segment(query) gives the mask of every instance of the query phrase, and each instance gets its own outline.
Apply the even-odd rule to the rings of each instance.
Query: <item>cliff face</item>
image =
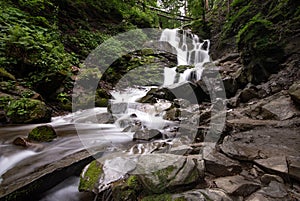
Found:
[[[212,48],[211,53],[213,58],[216,59],[225,54],[232,51],[240,53],[242,65],[244,66],[243,73],[247,78],[242,85],[244,86],[249,82],[256,84],[266,81],[271,74],[278,72],[281,68],[281,64],[299,56],[299,46],[300,38],[299,26],[300,28],[299,17],[300,11],[299,2],[294,0],[276,1],[270,0],[266,1],[234,0],[229,7],[221,3],[208,13],[208,20],[211,24],[212,42]]]

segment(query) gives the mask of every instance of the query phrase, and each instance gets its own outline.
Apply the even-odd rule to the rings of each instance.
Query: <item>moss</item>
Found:
[[[112,189],[113,200],[119,200],[130,201],[137,200],[137,199],[139,192],[141,192],[142,189],[140,184],[136,175],[132,175],[127,178],[127,179],[120,181],[114,183]]]
[[[172,196],[169,194],[163,194],[159,195],[153,195],[145,197],[140,201],[172,201]]]
[[[129,188],[134,189],[138,189],[140,186],[140,182],[139,184],[138,177],[135,175],[131,175],[126,181],[127,184]]]
[[[243,28],[239,30],[237,37],[237,42],[238,44],[243,42],[244,43],[250,42],[250,40],[253,40],[258,34],[260,38],[261,37],[261,33],[266,33],[265,31],[269,32],[270,29],[273,25],[273,23],[265,19],[263,19],[261,14],[260,13],[256,15],[243,27]]]
[[[86,171],[81,174],[79,186],[79,191],[82,191],[95,192],[95,188],[98,183],[99,180],[102,175],[103,171],[103,165],[99,162],[96,160],[95,160],[89,164],[86,168],[87,168]]]
[[[238,32],[243,24],[248,23],[246,22],[250,19],[249,18],[253,17],[253,13],[249,12],[248,11],[252,9],[253,5],[252,7],[251,1],[250,3],[240,9],[235,12],[232,12],[231,16],[229,18],[228,22],[225,23],[223,28],[224,30],[222,34],[222,38],[226,38],[231,37],[238,33]]]
[[[153,183],[152,181],[146,178],[145,179],[143,182],[144,186],[147,187],[148,191],[155,193],[161,193],[166,191],[168,187],[168,183],[176,176],[170,177],[171,173],[177,168],[174,166],[168,166],[167,168],[163,169],[157,171],[152,173],[155,178],[158,182]]]
[[[15,82],[16,78],[13,76],[15,75],[13,75],[8,72],[3,68],[0,68],[0,79],[5,80],[14,80]]]
[[[56,138],[57,136],[55,131],[52,126],[48,125],[42,125],[44,126],[39,126],[30,131],[28,135],[28,139],[40,142],[49,142]]]
[[[185,183],[188,184],[193,183],[198,180],[199,177],[199,173],[197,169],[198,168],[194,168],[189,175],[190,176],[186,178]]]

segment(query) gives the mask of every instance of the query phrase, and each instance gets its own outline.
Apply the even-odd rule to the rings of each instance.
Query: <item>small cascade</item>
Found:
[[[167,42],[175,48],[177,53],[177,66],[184,65],[192,65],[196,66],[192,69],[188,69],[180,75],[179,82],[186,81],[184,80],[195,81],[201,79],[202,72],[203,68],[203,64],[210,61],[209,53],[210,41],[208,40],[204,40],[200,43],[199,37],[184,30],[176,29],[166,29],[161,33],[160,41],[164,41]],[[165,68],[165,72],[164,77],[165,78],[164,85],[170,85],[176,83],[176,67],[169,69]]]
[[[5,173],[5,172],[11,168],[20,161],[24,160],[24,159],[34,155],[37,154],[37,153],[31,150],[25,150],[9,156],[1,156],[0,159],[0,184],[2,180],[1,176]]]

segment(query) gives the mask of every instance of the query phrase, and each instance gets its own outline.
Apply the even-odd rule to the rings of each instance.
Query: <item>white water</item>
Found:
[[[12,143],[13,139],[19,136],[26,137],[28,132],[38,125],[30,125],[15,127],[0,128],[0,135],[5,137],[0,138],[0,179],[11,169],[21,167],[22,171],[17,172],[12,178],[5,178],[7,183],[14,182],[14,180],[25,176],[33,172],[37,168],[49,163],[59,160],[73,153],[86,149],[90,149],[93,153],[104,150],[108,146],[113,146],[119,143],[130,142],[132,139],[132,133],[121,132],[124,126],[121,128],[119,122],[124,119],[128,119],[131,114],[135,114],[137,119],[149,129],[157,129],[162,130],[164,127],[173,126],[175,122],[167,121],[162,119],[163,110],[170,106],[168,102],[154,105],[142,104],[134,102],[139,98],[144,96],[151,87],[146,88],[133,88],[129,90],[117,91],[113,91],[114,103],[127,103],[127,109],[126,113],[120,114],[118,119],[115,124],[99,124],[92,121],[83,121],[89,117],[106,112],[106,108],[95,108],[76,112],[65,116],[53,118],[50,124],[59,132],[64,134],[51,143],[47,143],[43,149],[38,152],[29,149],[27,150],[17,148]],[[170,85],[176,82],[190,79],[192,72],[195,71],[195,79],[200,79],[204,63],[209,61],[209,40],[200,43],[197,36],[191,34],[190,38],[185,31],[182,35],[178,34],[178,29],[173,30],[167,29],[162,32],[160,40],[169,42],[176,49],[178,65],[195,65],[195,69],[188,69],[181,75],[179,80],[176,80],[176,67],[172,68],[165,68],[165,74],[164,85]],[[59,186],[43,199],[43,201],[68,200],[77,201],[80,194],[77,194],[78,178],[70,183]]]
[[[1,156],[0,159],[0,184],[2,180],[1,176],[5,173],[5,172],[11,168],[20,161],[21,161],[27,158],[36,154],[37,154],[36,152],[29,150],[24,150],[24,151],[14,154],[7,156]]]
[[[184,30],[182,34],[178,33],[183,30],[176,29],[166,29],[161,33],[160,41],[164,41],[170,44],[176,49],[177,55],[177,66],[184,65],[193,65],[196,67],[193,69],[187,69],[184,73],[180,75],[180,79],[177,81],[181,82],[185,80],[190,80],[190,77],[193,71],[195,71],[195,75],[194,80],[200,80],[202,74],[203,68],[203,64],[210,61],[209,52],[210,40],[205,40],[201,43],[197,35],[191,34]],[[164,81],[164,87],[175,83],[176,67],[170,69],[165,67]]]

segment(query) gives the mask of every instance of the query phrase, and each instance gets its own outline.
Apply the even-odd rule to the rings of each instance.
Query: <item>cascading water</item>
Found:
[[[177,57],[177,66],[186,65],[194,65],[194,68],[185,70],[180,76],[179,82],[186,80],[197,80],[201,79],[203,68],[203,64],[210,61],[209,52],[210,40],[203,40],[203,42],[200,42],[199,37],[184,30],[176,29],[166,29],[161,33],[160,41],[168,42],[171,45],[176,49]],[[175,80],[176,72],[176,67],[172,68],[165,68],[165,80],[164,85],[169,85],[174,84]]]
[[[28,131],[32,129],[36,125],[31,125],[27,127],[0,128],[0,135],[7,137],[0,140],[0,177],[3,175],[3,180],[0,179],[0,186],[10,183],[14,180],[25,176],[35,171],[39,167],[56,161],[84,149],[99,151],[98,146],[103,147],[126,142],[131,142],[133,136],[121,130],[129,124],[121,126],[121,123],[126,121],[134,113],[135,118],[148,128],[161,130],[168,127],[176,126],[175,122],[163,120],[162,115],[164,110],[170,107],[171,103],[167,102],[159,102],[153,105],[147,104],[135,103],[136,99],[144,96],[150,88],[144,87],[138,89],[124,90],[121,94],[117,91],[111,92],[114,97],[113,103],[119,104],[123,107],[122,103],[127,103],[124,112],[113,115],[118,118],[115,124],[100,124],[94,121],[96,116],[106,112],[106,108],[95,108],[70,114],[66,116],[53,118],[51,125],[60,133],[64,133],[60,137],[51,143],[47,144],[40,150],[25,150],[12,146],[12,141],[15,137],[20,136],[26,137]],[[166,29],[161,34],[160,41],[164,41],[169,43],[176,49],[178,65],[194,65],[194,69],[188,69],[183,72],[178,80],[176,70],[177,66],[173,68],[166,68],[164,72],[164,85],[171,85],[177,82],[193,79],[200,80],[204,62],[209,62],[209,47],[210,43],[207,39],[201,42],[197,36],[178,29]],[[44,200],[66,200],[70,197],[74,197],[75,187],[73,180],[71,184],[67,184],[59,188],[65,188],[70,195],[65,194],[58,190],[51,195],[47,194]],[[76,132],[83,133],[83,138],[77,136]],[[19,166],[23,169],[18,173],[14,174],[17,170]],[[73,126],[76,125],[76,130]]]

